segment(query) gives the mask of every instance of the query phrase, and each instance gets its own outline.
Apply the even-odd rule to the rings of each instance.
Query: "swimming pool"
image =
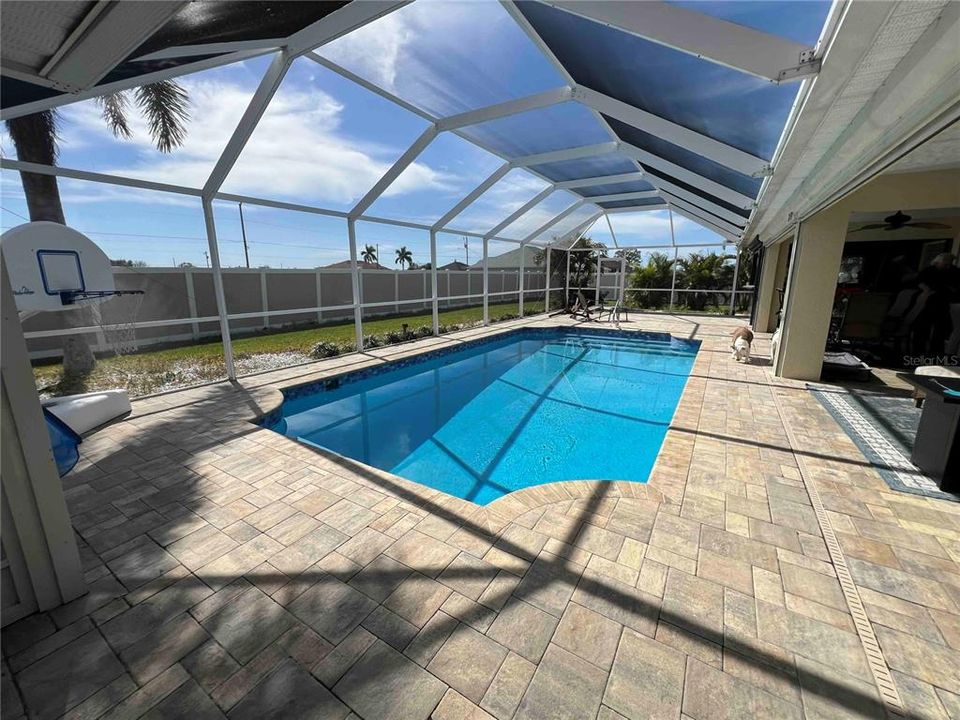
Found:
[[[698,351],[699,341],[682,340],[658,333],[551,328],[518,330],[450,350],[435,351],[394,363],[287,390],[281,410],[261,424],[305,444],[321,447],[479,504],[486,504],[514,490],[550,482],[579,479],[647,481]]]

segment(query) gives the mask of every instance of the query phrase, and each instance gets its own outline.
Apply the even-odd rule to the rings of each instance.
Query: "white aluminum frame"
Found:
[[[819,71],[819,60],[815,59],[814,48],[771,34],[663,2],[632,3],[591,0],[541,0],[547,5],[626,32],[697,57],[777,83],[798,79]]]
[[[749,176],[764,176],[769,170],[769,162],[745,152],[739,149],[670,121],[584,86],[578,84],[573,90],[573,98],[601,113],[692,151],[698,154]]]
[[[489,240],[516,243],[522,250],[536,238],[584,205],[623,200],[663,198],[663,204],[599,210],[565,236],[568,250],[604,214],[616,248],[621,249],[610,219],[610,214],[669,209],[672,247],[677,251],[673,228],[674,211],[736,242],[749,220],[644,171],[644,165],[660,170],[752,214],[755,200],[619,139],[600,114],[609,115],[747,175],[768,176],[769,162],[574,82],[568,72],[510,0],[501,0],[502,5],[564,78],[565,86],[446,117],[435,117],[317,54],[315,49],[407,4],[406,0],[373,0],[349,4],[286,39],[218,44],[228,55],[136,78],[137,85],[242,60],[278,50],[226,146],[201,189],[2,159],[3,168],[198,197],[203,210],[228,377],[236,378],[228,321],[241,316],[227,314],[213,208],[215,200],[241,202],[344,219],[347,226],[353,299],[352,305],[315,310],[353,308],[357,349],[363,350],[362,308],[402,303],[363,303],[357,256],[356,224],[359,220],[427,230],[430,234],[433,330],[438,334],[437,232],[449,232],[483,239],[483,289],[484,323],[489,323]],[[349,212],[219,192],[295,59],[304,56],[427,120],[427,128]],[[547,4],[740,70],[778,82],[816,72],[819,63],[810,50],[790,41],[662,3],[632,4],[628,13],[624,4],[570,0],[560,3],[547,0]],[[506,161],[432,225],[370,216],[365,212],[441,132],[453,132]],[[510,158],[463,134],[463,128],[497,118],[577,100],[590,109],[612,138],[608,142]],[[523,168],[549,185],[486,233],[463,231],[447,225],[513,168]],[[556,191],[646,179],[656,190],[586,197],[576,201],[519,241],[498,234]],[[535,165],[620,152],[636,164],[637,172],[553,182],[536,171]],[[19,107],[3,114],[5,120],[65,103],[63,97]],[[70,102],[130,87],[131,83],[122,82],[78,92]],[[525,294],[524,257],[521,253],[518,295],[521,316]],[[160,51],[167,57],[178,57],[197,48],[181,47]],[[801,52],[793,66],[780,59]],[[549,269],[549,251],[557,241],[545,241]],[[549,301],[550,281],[548,273],[545,293]]]

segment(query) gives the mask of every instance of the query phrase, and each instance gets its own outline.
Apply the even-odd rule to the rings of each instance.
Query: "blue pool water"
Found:
[[[513,490],[549,482],[578,479],[646,481],[693,364],[700,342],[681,340],[660,334],[528,329],[393,368],[344,376],[337,382],[289,391],[279,416],[267,419],[267,426],[301,442],[324,448],[483,505]]]

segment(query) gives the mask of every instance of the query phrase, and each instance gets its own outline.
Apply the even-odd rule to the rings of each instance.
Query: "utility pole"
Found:
[[[205,251],[204,253],[206,265],[208,268],[210,267],[209,252]]]
[[[469,268],[470,263],[469,262],[469,240],[468,236],[463,236],[464,246],[466,253],[466,264]]]
[[[246,268],[249,269],[250,265],[247,239],[245,231],[245,226],[242,209],[242,203],[238,204],[240,219],[241,229],[245,256]]]

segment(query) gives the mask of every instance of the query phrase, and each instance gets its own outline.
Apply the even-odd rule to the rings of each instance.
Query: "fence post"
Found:
[[[735,311],[736,295],[738,279],[740,255],[739,247],[737,249],[737,253],[736,255],[732,289],[731,294],[730,307],[729,314],[731,317],[735,315]]]
[[[322,288],[321,281],[322,273],[320,268],[316,268],[316,296],[317,318],[318,324],[322,324],[323,317],[323,313],[321,309],[322,305]]]
[[[265,328],[269,328],[270,323],[269,308],[269,303],[267,289],[267,279],[265,270],[260,269],[260,283],[261,305],[263,312],[264,310],[263,323]]]
[[[194,277],[192,270],[186,269],[184,274],[186,295],[187,296],[189,315],[191,319],[198,318],[195,290]],[[199,322],[191,322],[191,329],[194,340],[198,340],[200,336]]]

